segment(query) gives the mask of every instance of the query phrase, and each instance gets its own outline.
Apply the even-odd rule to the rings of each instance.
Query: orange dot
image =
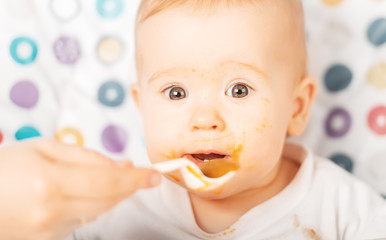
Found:
[[[342,0],[322,0],[323,3],[329,6],[335,6],[340,4],[344,1]]]
[[[70,144],[78,145],[79,146],[83,146],[84,143],[82,134],[76,129],[74,128],[68,127],[60,130],[56,133],[55,137],[58,141],[63,142]]]

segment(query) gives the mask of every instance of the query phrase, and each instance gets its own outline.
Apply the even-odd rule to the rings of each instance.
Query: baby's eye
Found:
[[[236,98],[241,98],[246,97],[249,93],[251,89],[250,87],[245,84],[240,83],[236,83],[238,84],[233,85],[229,88],[227,89],[226,94],[228,96]]]
[[[172,100],[180,100],[185,98],[186,97],[186,93],[184,89],[180,87],[171,87],[167,89],[164,92],[165,95]]]

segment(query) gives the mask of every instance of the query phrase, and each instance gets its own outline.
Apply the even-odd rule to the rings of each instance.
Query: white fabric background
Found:
[[[135,13],[139,0],[0,0],[0,147],[33,135],[56,138],[65,142],[78,144],[102,152],[117,160],[130,159],[141,165],[148,164],[140,120],[128,90],[129,85],[136,80],[133,55],[134,41],[133,34]],[[309,56],[310,74],[317,78],[320,86],[307,131],[303,136],[294,140],[308,146],[321,156],[327,157],[366,181],[382,194],[386,194],[386,0],[304,0]],[[99,92],[103,84],[114,81],[113,87],[106,91],[107,105],[99,100]],[[335,108],[339,108],[330,120],[330,135],[326,128],[327,117]],[[36,57],[29,62],[34,42],[37,48]],[[373,110],[378,113],[369,125],[369,118]],[[349,127],[344,129],[349,120],[342,118],[345,111],[350,119]],[[12,41],[15,45],[16,60],[11,53]],[[114,86],[120,87],[123,92],[119,92]]]

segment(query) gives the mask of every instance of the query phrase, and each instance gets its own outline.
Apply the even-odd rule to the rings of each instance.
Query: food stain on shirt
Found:
[[[311,228],[303,228],[303,234],[307,237],[312,240],[322,240],[317,234],[315,230]]]
[[[295,228],[298,228],[300,225],[299,219],[297,214],[295,214],[294,217],[293,222],[294,220],[293,224]]]
[[[302,227],[302,232],[304,236],[311,240],[322,240],[322,239],[313,228],[309,227]],[[295,228],[299,228],[301,224],[299,220],[299,218],[297,214],[294,214],[293,219],[293,225]]]
[[[236,230],[235,228],[227,227],[225,230],[219,233],[210,235],[202,232],[202,230],[200,230],[202,236],[206,237],[204,238],[214,239],[223,237],[231,234],[235,232]]]

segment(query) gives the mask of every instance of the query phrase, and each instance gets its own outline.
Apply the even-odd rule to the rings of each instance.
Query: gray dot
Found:
[[[115,107],[120,106],[123,102],[125,98],[125,91],[121,84],[119,82],[115,81],[109,81],[104,83],[103,83],[99,89],[98,94],[98,98],[100,102],[101,103],[107,106],[111,107]]]
[[[373,45],[378,47],[379,46],[383,45],[386,41],[386,19],[384,18],[379,18],[372,22],[369,27],[367,32],[367,36],[369,40]]]
[[[331,92],[338,92],[343,90],[347,88],[350,84],[352,80],[353,75],[350,69],[344,65],[340,64],[338,64],[331,66],[326,72],[324,78],[325,87]]]
[[[335,154],[330,157],[329,157],[332,161],[346,170],[351,173],[352,173],[353,169],[353,165],[354,165],[352,160],[351,159],[351,158],[346,155],[341,153],[336,153],[338,154]]]

